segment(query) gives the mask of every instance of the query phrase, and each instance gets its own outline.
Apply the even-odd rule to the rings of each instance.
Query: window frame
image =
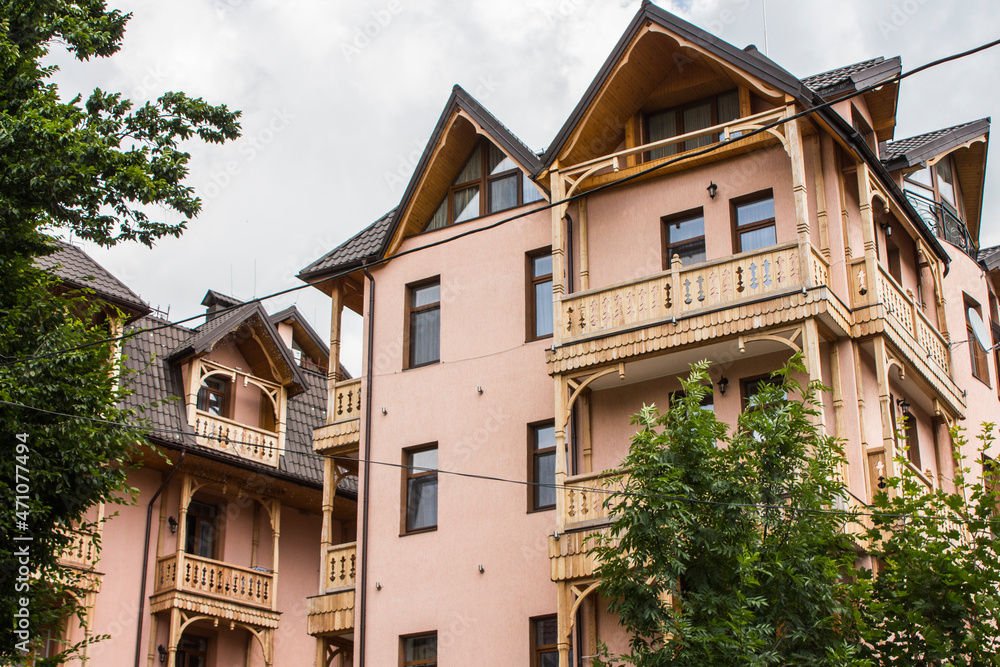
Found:
[[[775,386],[780,386],[782,382],[781,377],[776,377],[771,373],[767,373],[746,377],[740,379],[741,404],[741,413],[751,409],[750,402],[751,395],[749,391],[750,387],[762,383],[766,383]],[[752,409],[761,409],[766,407],[771,404],[756,406]]]
[[[541,616],[533,617],[529,618],[529,626],[531,654],[531,659],[530,663],[531,667],[540,667],[541,663],[540,659],[542,655],[554,652],[558,657],[558,642],[554,644],[538,644],[538,628],[540,623],[554,621],[558,624],[558,619],[557,614],[550,614]]]
[[[536,285],[546,282],[554,283],[554,274],[550,273],[539,276],[534,276],[534,261],[543,256],[552,256],[552,246],[546,246],[526,253],[525,270],[526,297],[525,304],[525,342],[531,342],[550,338],[554,336],[555,321],[553,312],[552,333],[537,335],[538,323],[538,305],[535,298]]]
[[[953,216],[964,223],[964,211],[963,200],[960,185],[957,178],[955,166],[951,155],[947,155],[936,163],[930,166],[919,169],[913,170],[903,176],[903,192],[912,192],[927,199],[928,190],[933,201],[946,207]],[[939,175],[939,165],[943,163],[947,163],[947,168],[952,174],[953,183],[948,183],[954,191],[954,204],[945,197],[939,183],[939,179],[948,182]],[[911,175],[924,170],[928,171],[930,186],[912,178]]]
[[[433,637],[435,641],[435,655],[437,652],[437,631],[430,632],[425,632],[400,636],[400,643],[399,664],[403,667],[437,667],[439,658],[436,654],[432,661],[424,660],[406,660],[406,644],[408,640],[429,638]]]
[[[438,495],[440,491],[440,487],[438,473],[438,469],[430,470],[413,471],[412,455],[427,451],[435,450],[440,454],[438,443],[434,442],[403,449],[402,454],[401,516],[400,531],[400,536],[432,532],[438,530],[438,510],[440,506],[439,495],[436,497],[435,524],[410,530],[409,521],[410,499],[409,490],[411,480],[434,477]]]
[[[196,409],[201,412],[212,417],[219,417],[225,419],[232,419],[233,409],[233,378],[227,373],[218,372],[205,375],[201,380],[196,398]],[[212,412],[210,408],[212,396],[221,396],[222,408],[219,413]],[[206,383],[211,382],[221,382],[222,388],[215,388]]]
[[[404,346],[405,362],[403,366],[404,370],[428,366],[440,363],[440,336],[441,315],[440,274],[414,283],[406,284],[406,311],[404,327]],[[416,339],[414,328],[414,316],[434,310],[438,310],[438,354],[436,359],[422,362],[418,364],[414,363],[414,346]],[[417,291],[436,284],[439,289],[438,301],[433,303],[418,307],[413,306],[414,297]]]
[[[733,254],[740,254],[744,252],[759,252],[771,245],[747,251],[743,249],[740,238],[743,233],[773,226],[775,233],[775,245],[779,243],[776,222],[777,212],[772,189],[767,189],[730,199],[731,226]],[[740,226],[738,212],[741,207],[764,201],[769,199],[772,201],[772,208],[775,208],[775,217],[753,222]]]
[[[554,431],[555,423],[553,419],[531,422],[527,426],[527,478],[528,482],[527,491],[527,514],[555,510],[556,506],[555,500],[551,505],[538,505],[537,500],[537,491],[539,487],[535,486],[538,481],[537,462],[540,457],[551,454],[555,457],[557,449],[555,443],[550,447],[542,449],[537,449],[537,435],[540,429],[551,427]]]
[[[974,334],[968,313],[970,309],[975,310],[983,321],[981,305],[966,294],[963,300],[965,324],[969,350],[972,376],[992,389],[989,366],[989,351],[983,348]]]
[[[671,107],[666,107],[650,112],[643,113],[641,128],[643,145],[657,141],[651,138],[650,121],[653,117],[671,112],[675,113],[675,132],[674,137],[685,134],[683,117],[684,111],[692,109],[710,103],[711,119],[708,128],[719,124],[718,104],[721,97],[736,93],[738,112],[737,121],[742,115],[742,109],[740,105],[740,86],[731,89]],[[674,143],[665,145],[659,148],[646,151],[642,153],[642,162],[648,162],[673,157],[691,150],[696,150],[705,146],[698,146],[691,148]],[[653,150],[663,150],[671,146],[675,152],[653,157]],[[720,137],[716,134],[707,145],[718,142]],[[686,140],[697,141],[701,138]]]
[[[692,245],[700,240],[703,252],[706,256],[704,261],[685,265],[682,261],[682,266],[693,266],[697,264],[708,260],[707,255],[706,242],[705,219],[703,207],[697,207],[686,211],[661,217],[661,250],[663,271],[671,269],[672,254],[671,250],[676,247]],[[702,218],[702,235],[674,243],[670,242],[669,226],[690,221],[697,218]]]
[[[193,498],[189,502],[186,510],[185,541],[182,549],[186,554],[218,561],[222,560],[222,546],[223,540],[222,519],[225,515],[225,506],[221,503],[213,502],[209,499]],[[198,527],[205,522],[210,526],[212,533],[210,555],[202,555],[199,548],[201,543],[201,532]],[[214,513],[206,513],[197,511],[201,508],[195,506],[201,506],[212,509]],[[188,550],[189,543],[193,543],[193,550]]]

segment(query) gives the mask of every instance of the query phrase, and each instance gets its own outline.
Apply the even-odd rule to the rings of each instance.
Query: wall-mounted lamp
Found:
[[[719,388],[720,395],[725,395],[728,385],[729,381],[727,377],[722,376],[717,384]]]
[[[169,516],[167,521],[168,521],[170,532],[172,534],[176,534],[178,527],[178,522],[173,516]]]
[[[162,644],[161,644],[156,647],[160,664],[165,663],[168,655],[167,651]]]
[[[706,188],[710,196],[713,201],[716,196],[718,187],[714,182],[710,182],[710,185]]]
[[[896,403],[900,410],[902,415],[906,417],[910,417],[910,404],[905,398],[896,399]]]
[[[880,227],[883,231],[886,237],[891,237],[892,231],[891,223],[886,222],[880,223]]]

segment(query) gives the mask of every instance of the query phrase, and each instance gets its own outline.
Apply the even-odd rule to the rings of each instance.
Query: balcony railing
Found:
[[[562,299],[560,325],[564,327],[566,341],[677,318],[690,312],[717,307],[765,295],[793,290],[803,286],[799,265],[799,249],[795,242],[686,268],[677,263],[669,270],[639,280],[574,294]],[[826,264],[811,247],[809,260],[813,265],[818,285],[826,282]]]
[[[614,508],[607,506],[605,502],[613,489],[610,483],[613,474],[595,473],[568,477],[558,492],[563,495],[562,514],[560,524],[564,530],[577,530],[604,527],[610,523]]]
[[[67,566],[90,570],[94,569],[98,560],[98,551],[93,534],[75,530],[69,530],[71,540],[70,544],[60,553],[60,561]]]
[[[361,378],[338,382],[335,386],[331,410],[332,418],[331,423],[339,423],[360,418],[361,408]]]
[[[924,315],[922,308],[918,307],[910,295],[904,293],[902,289],[883,267],[879,265],[878,292],[880,300],[885,306],[896,323],[912,337],[926,354],[928,359],[936,363],[945,374],[949,375],[948,346],[943,337]]]
[[[273,610],[275,597],[274,586],[274,575],[270,572],[228,564],[182,552],[158,558],[154,595],[172,590],[197,594],[223,600],[265,609]]]
[[[328,591],[354,586],[356,582],[356,542],[328,547],[324,556],[324,585]]]
[[[965,224],[945,205],[914,192],[905,191],[906,197],[928,228],[939,238],[946,241],[960,249],[975,260],[978,254],[978,247],[975,240],[971,237]]]
[[[253,427],[197,410],[194,427],[197,442],[204,446],[226,452],[257,463],[277,467],[279,458],[279,437],[277,433]]]

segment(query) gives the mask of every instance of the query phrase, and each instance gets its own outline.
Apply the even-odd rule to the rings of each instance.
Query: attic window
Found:
[[[482,139],[477,144],[426,227],[427,232],[536,201],[542,198],[537,189],[531,181],[504,152],[487,140]]]
[[[649,114],[646,118],[646,127],[647,143],[655,142],[735,120],[740,117],[740,111],[738,91],[734,90],[719,95],[699,100],[689,104]],[[691,150],[711,144],[719,139],[717,135],[711,134],[684,141],[683,151]],[[649,151],[649,159],[653,160],[676,154],[678,150],[678,144],[669,144]]]

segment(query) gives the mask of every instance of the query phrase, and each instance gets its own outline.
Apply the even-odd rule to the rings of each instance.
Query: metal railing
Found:
[[[944,204],[907,190],[905,194],[907,199],[930,230],[939,238],[957,247],[975,260],[978,254],[978,245],[969,233],[965,223]]]

